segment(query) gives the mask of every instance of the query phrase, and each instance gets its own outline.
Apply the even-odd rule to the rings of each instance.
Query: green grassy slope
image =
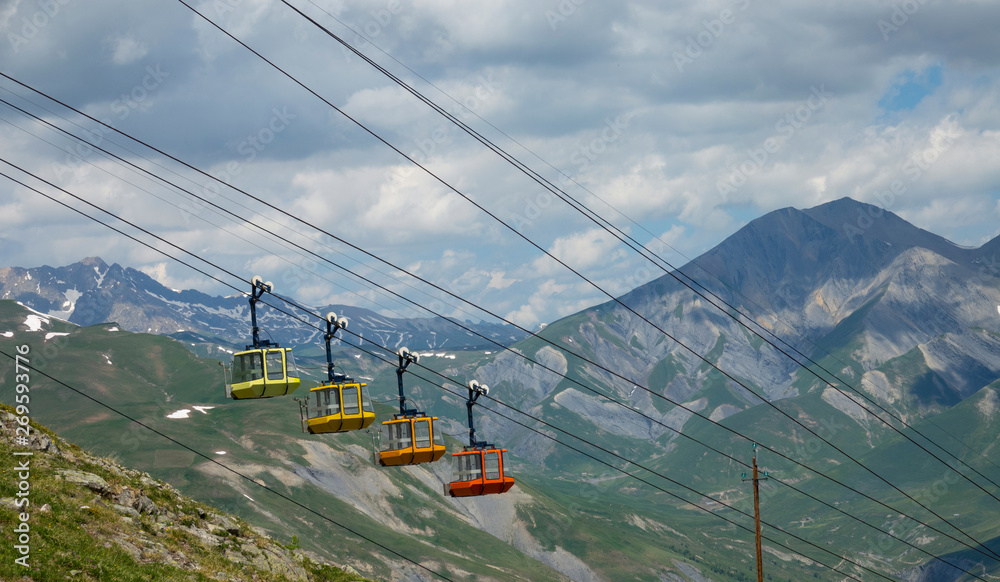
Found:
[[[173,488],[146,475],[103,458],[94,457],[34,422],[30,426],[34,446],[15,446],[15,409],[0,404],[0,521],[7,524],[23,523],[21,534],[4,526],[0,548],[0,580],[162,581],[248,579],[279,582],[345,582],[366,580],[325,563],[321,558],[298,549],[296,544],[282,544],[259,533],[241,520],[220,513],[217,509],[178,494]],[[119,504],[138,494],[150,502],[139,510]],[[71,479],[71,472],[96,484],[99,489]]]

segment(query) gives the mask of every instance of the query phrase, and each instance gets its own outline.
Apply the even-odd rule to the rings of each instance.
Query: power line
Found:
[[[716,369],[718,369],[721,373],[722,371],[722,370],[716,367]],[[864,468],[865,468],[863,464],[862,466],[859,462],[858,464],[860,465]],[[824,442],[828,442],[826,443],[831,444],[829,442],[824,440]],[[711,363],[709,362],[707,362],[707,360],[705,361],[711,365]],[[946,522],[947,524],[947,520],[943,520]],[[596,287],[596,284],[595,287],[599,289],[599,287]],[[732,379],[731,375],[730,378]],[[887,480],[886,483],[888,484]],[[869,471],[871,470],[869,469],[868,469]],[[668,336],[669,338],[669,333]],[[804,428],[806,428],[805,426]],[[901,490],[900,492],[902,492]],[[527,239],[526,238],[526,240],[527,240]],[[529,240],[529,242],[530,242],[530,241]],[[537,245],[536,244],[536,246],[537,246]],[[540,248],[540,247],[539,246],[539,248]],[[543,250],[543,252],[544,252],[544,251]],[[551,255],[550,254],[550,256],[551,256]],[[585,280],[586,280],[586,279],[585,278]],[[637,313],[637,315],[638,315],[638,314]],[[641,316],[640,315],[640,317],[641,317]],[[724,373],[724,372],[723,371],[723,373]],[[735,379],[734,380],[735,382]],[[808,430],[808,429],[807,428],[807,430]],[[814,434],[815,434],[815,433],[814,432]],[[817,436],[818,436],[818,435],[817,434]],[[831,445],[832,447],[832,444]],[[836,447],[835,446],[835,448],[836,448]],[[838,448],[838,450],[839,450],[839,449]],[[853,459],[852,458],[852,460],[853,460]],[[856,462],[857,462],[857,461],[856,460]],[[866,469],[867,469],[867,468],[866,467]],[[874,474],[874,473],[873,472],[873,474]],[[876,476],[877,476],[877,475],[876,474]],[[890,483],[890,485],[891,485],[891,484]],[[898,490],[898,489],[897,488],[897,490]],[[988,493],[988,492],[987,491],[987,493]],[[905,494],[905,493],[904,492],[904,494]],[[933,512],[932,511],[932,513],[933,513]],[[936,515],[936,514],[935,513],[935,515]],[[957,528],[956,527],[956,529],[957,529]],[[959,529],[959,531],[960,531],[960,530]],[[970,536],[970,538],[971,538],[971,537]]]
[[[39,123],[46,125],[72,138],[83,142],[87,148],[95,149],[110,157],[119,160],[119,164],[127,165],[139,172],[147,174],[194,198],[203,204],[217,208],[223,212],[236,217],[235,222],[251,222],[246,219],[233,213],[208,199],[208,197],[199,195],[194,192],[166,179],[119,156],[66,130],[55,125],[48,121],[5,100],[0,99],[4,103],[10,107],[34,119]],[[339,254],[360,266],[378,273],[389,279],[393,279],[417,292],[435,300],[440,299],[413,285],[388,273],[382,271],[320,241],[309,241],[315,242],[327,250]],[[61,105],[66,108],[103,126],[117,133],[158,153],[166,155],[161,151],[137,139],[66,104],[54,99],[25,85],[21,85]],[[282,229],[289,230],[293,233],[300,234],[291,228],[274,220],[266,215],[257,212],[251,208],[218,192],[213,191],[213,195],[218,195],[227,201],[252,213]],[[156,161],[141,155],[126,147],[116,143],[115,145],[136,156],[144,159],[154,165],[196,186],[201,186],[189,178],[178,173],[171,169],[160,164]],[[18,97],[54,116],[58,117],[86,132],[93,133],[93,131],[78,124],[55,112],[12,92],[8,89],[0,87],[0,89]],[[376,301],[359,295],[356,291],[343,287],[300,265],[295,265],[305,271],[310,272],[353,294],[390,312],[396,312],[392,309],[380,304]],[[182,207],[178,206],[181,212],[198,218],[204,221],[198,214],[190,212]],[[207,177],[223,185],[228,184],[216,177],[200,172]],[[461,307],[445,303],[450,307],[468,315],[472,315]],[[355,277],[359,277],[352,270],[336,265],[346,273]],[[70,155],[93,165],[84,158],[71,152],[66,152]],[[40,137],[34,136],[58,149],[60,147]],[[98,134],[96,142],[107,139],[105,136]],[[292,244],[290,240],[276,235],[276,237]],[[371,288],[374,293],[385,286],[379,286],[379,288]],[[166,156],[175,161],[179,161],[170,156]],[[94,166],[106,172],[102,167]],[[213,211],[217,216],[220,212]],[[268,230],[261,227],[257,227],[262,230]],[[115,143],[108,139],[108,143]],[[332,261],[325,261],[335,265]],[[318,256],[315,252],[310,254]],[[22,131],[27,131],[20,127]]]
[[[70,138],[78,140],[115,161],[120,165],[129,167],[135,172],[145,174],[216,209],[211,211],[221,218],[225,218],[219,211],[230,216],[230,221],[247,229],[252,226],[269,235],[277,242],[288,250],[302,257],[307,258],[303,251],[340,269],[346,274],[354,276],[371,285],[372,292],[385,291],[385,287],[367,279],[303,246],[225,208],[198,194],[160,176],[97,145],[91,144],[79,137],[1,98],[0,102],[32,118],[38,123],[46,125],[64,134]],[[221,226],[211,222],[196,213],[193,217],[219,229],[249,245],[253,246],[309,273],[366,301],[370,301],[385,310],[402,318],[406,316],[389,307],[362,296],[358,292],[348,288],[326,277],[275,253]],[[78,159],[111,176],[119,179],[141,191],[168,204],[179,207],[154,193],[110,172],[106,169],[55,144],[1,117],[0,120]],[[293,250],[288,245],[295,246]]]
[[[687,435],[680,431],[663,423],[657,419],[652,418],[638,410],[631,407],[627,406],[620,402],[616,400],[609,398],[607,399],[611,401],[623,406],[628,409],[633,411],[639,414],[653,422],[659,424],[664,427],[675,432],[679,435],[689,439],[696,443],[701,445],[719,454],[736,462],[740,464],[744,465],[746,464],[741,461],[740,461],[725,453],[711,446],[704,442]],[[820,500],[819,500],[813,496],[790,485],[786,483],[782,483],[801,493],[813,499],[822,503],[828,507],[829,507],[835,510],[851,517],[864,524],[874,528],[883,533],[885,533],[897,539],[899,539],[894,536],[890,533],[883,530],[864,521],[849,515],[844,512],[838,508]],[[198,257],[198,256],[183,249],[182,248],[172,244],[158,236],[154,235],[148,231],[141,229],[142,230],[148,234],[166,242],[177,249],[192,255],[201,260],[205,260]],[[120,219],[118,220],[124,220],[115,215],[107,212],[107,211],[95,205],[88,203],[89,204],[116,218]],[[879,503],[882,503],[866,495],[861,493],[854,489],[849,487],[850,486],[843,485],[846,487],[857,493],[861,494],[870,499]],[[806,465],[799,463],[802,466],[817,473],[818,474],[827,478],[830,479],[829,477],[820,472],[816,471],[812,469]],[[596,391],[589,387],[579,382],[572,379],[570,380],[572,380],[576,383],[585,388],[593,392],[597,393]],[[954,536],[949,536],[943,532],[939,532],[953,540],[959,543],[964,543],[959,540],[953,537]],[[61,190],[74,197],[75,198],[80,199],[80,198],[65,190],[60,188],[60,190]],[[301,306],[296,305],[296,306],[305,311],[312,314],[312,312],[305,308]],[[791,459],[788,457],[779,453],[776,453],[785,458],[794,462],[797,462],[793,460],[795,459]],[[748,439],[750,438],[735,432],[734,433],[743,438],[750,440],[752,439]],[[884,504],[881,504],[892,510],[897,511],[896,509]],[[232,276],[237,277],[239,277],[233,273],[226,271],[226,272]],[[135,225],[126,221],[125,222],[137,228],[140,228]],[[13,166],[15,167],[23,172],[26,171],[16,166]],[[900,539],[903,543],[906,543],[907,545],[911,545],[911,544]],[[206,275],[214,278],[213,276],[209,275],[208,275],[202,271],[199,271]],[[1,160],[10,165],[13,165],[8,162],[5,160]],[[939,531],[930,526],[926,526],[937,531]],[[51,186],[55,187],[52,183],[47,183]],[[216,267],[221,269],[221,267],[217,267],[219,266],[213,264],[213,266],[217,266]],[[836,483],[841,484],[839,481],[833,481]],[[535,361],[528,358],[530,362],[531,361],[533,362]],[[1,175],[5,175],[3,176],[10,178],[4,174],[0,174]],[[40,179],[36,176],[33,176],[37,179]],[[234,287],[232,287],[237,290],[239,289]],[[545,368],[551,370],[551,368]],[[539,364],[537,365],[541,365],[543,364]],[[932,555],[930,554],[928,553],[928,555]],[[24,185],[23,183],[20,184]],[[189,266],[190,268],[190,265],[186,265]],[[85,199],[84,202],[86,202]],[[208,263],[211,264],[213,263]],[[915,518],[910,518],[913,519]],[[931,556],[934,557],[936,556]]]

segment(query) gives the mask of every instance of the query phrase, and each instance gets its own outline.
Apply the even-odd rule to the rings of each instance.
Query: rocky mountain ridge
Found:
[[[114,322],[131,331],[170,335],[193,333],[239,348],[249,342],[250,312],[247,297],[241,294],[227,297],[213,296],[194,290],[176,290],[165,287],[141,271],[116,264],[109,265],[97,257],[89,257],[71,265],[56,268],[45,266],[32,268],[14,267],[0,268],[0,299],[14,299],[36,311],[80,325]],[[348,318],[352,327],[364,340],[393,349],[405,345],[417,349],[468,349],[494,345],[442,318],[399,318],[387,317],[363,308],[341,305],[314,307],[313,312],[321,315],[333,311]],[[258,320],[267,337],[284,345],[322,344],[322,332],[261,304],[258,313]],[[503,345],[522,339],[526,335],[512,326],[465,322],[464,326]]]

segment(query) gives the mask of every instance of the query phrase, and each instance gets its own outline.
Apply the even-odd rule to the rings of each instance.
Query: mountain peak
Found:
[[[887,243],[901,250],[914,247],[926,248],[956,262],[966,259],[964,249],[942,237],[913,225],[890,211],[891,204],[883,207],[846,197],[800,211],[806,215],[837,232],[840,237],[849,244],[857,245],[862,239]]]
[[[87,266],[94,266],[99,268],[103,270],[109,266],[99,257],[93,256],[95,257],[87,257],[78,262],[81,264]]]

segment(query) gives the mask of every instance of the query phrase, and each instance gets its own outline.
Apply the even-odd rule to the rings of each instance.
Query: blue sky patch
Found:
[[[942,83],[942,67],[938,64],[921,71],[908,70],[901,74],[878,102],[879,107],[887,113],[912,110],[927,96],[933,93]]]

